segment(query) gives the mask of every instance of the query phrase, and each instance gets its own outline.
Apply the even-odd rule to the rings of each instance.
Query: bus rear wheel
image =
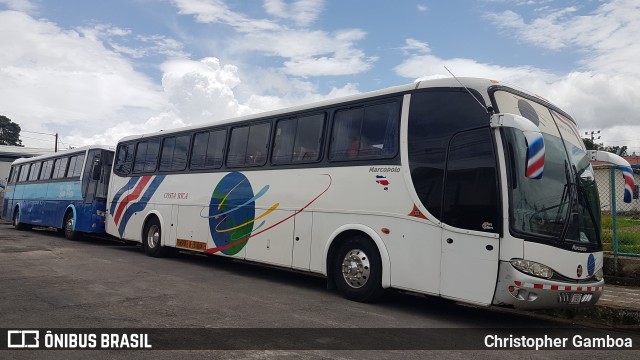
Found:
[[[74,230],[75,226],[73,213],[72,212],[68,212],[65,216],[64,223],[64,227],[63,229],[65,238],[73,241],[78,240],[78,233]]]
[[[335,255],[333,262],[333,280],[339,292],[346,298],[354,301],[365,302],[373,301],[379,298],[383,293],[383,289],[381,285],[382,273],[382,264],[377,247],[370,241],[363,236],[356,236],[345,241],[339,248]]]
[[[161,241],[161,228],[159,220],[155,216],[149,220],[145,226],[143,236],[143,249],[146,255],[153,257],[162,257],[166,255],[166,248],[162,246]]]
[[[13,222],[12,220],[13,225],[16,230],[26,230],[28,229],[28,225],[20,222],[20,210],[18,209],[17,208],[14,212],[13,218]]]

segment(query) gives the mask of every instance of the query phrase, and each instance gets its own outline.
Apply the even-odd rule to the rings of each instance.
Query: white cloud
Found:
[[[99,24],[92,27],[81,27],[77,29],[84,36],[92,39],[97,42],[103,42],[119,53],[134,58],[140,58],[160,55],[172,58],[186,58],[190,55],[183,48],[183,44],[175,40],[162,35],[132,35],[131,29],[125,29],[106,24]]]
[[[432,54],[428,43],[410,38],[405,40],[405,45],[401,48],[407,57],[403,62],[394,68],[396,74],[403,77],[421,80],[432,78],[451,77],[445,68],[445,66],[458,77],[481,77],[517,83],[524,83],[530,86],[537,84],[544,84],[554,80],[555,76],[543,70],[528,66],[514,67],[508,67],[491,64],[484,64],[470,59],[460,58],[444,59]]]
[[[418,10],[418,11],[423,12],[429,11],[427,10],[429,9],[427,5],[422,4],[418,4],[416,5]]]
[[[203,23],[220,23],[229,25],[241,32],[251,32],[272,30],[277,30],[281,28],[277,23],[267,20],[253,19],[245,15],[233,11],[227,6],[223,0],[172,0],[173,4],[179,9],[179,13],[185,15],[194,15],[196,21]]]
[[[565,74],[555,74],[547,70],[525,65],[509,67],[480,63],[474,60],[458,58],[443,59],[428,53],[420,52],[415,46],[403,63],[394,68],[397,74],[409,78],[449,76],[443,66],[447,66],[457,76],[471,76],[491,78],[508,82],[540,94],[573,115],[582,129],[602,129],[604,142],[615,141],[621,137],[629,141],[629,145],[640,148],[640,125],[638,120],[640,112],[640,96],[637,88],[640,83],[640,68],[636,65],[640,56],[640,43],[637,38],[640,33],[640,3],[633,0],[615,0],[604,3],[591,13],[582,15],[579,8],[571,7],[539,14],[530,21],[512,10],[486,16],[497,26],[508,31],[508,35],[542,48],[553,51],[579,51],[583,56],[577,69]],[[408,40],[404,50],[412,50]]]
[[[219,59],[213,58],[205,58],[199,61],[185,60],[175,60],[166,62],[162,65],[163,75],[162,82],[169,101],[173,106],[177,116],[189,123],[200,123],[219,120],[253,113],[252,109],[245,105],[240,104],[235,95],[234,88],[241,83],[237,74],[238,68],[232,65],[221,65]]]
[[[131,64],[117,54],[105,48],[103,44],[77,30],[63,30],[53,23],[43,20],[36,20],[24,13],[9,11],[0,12],[0,34],[13,34],[9,36],[0,36],[0,47],[2,54],[0,61],[0,96],[3,104],[2,113],[21,125],[23,130],[50,132],[62,132],[66,129],[77,129],[84,132],[100,133],[111,123],[128,119],[132,121],[139,119],[143,121],[161,110],[166,102],[160,88],[147,78],[134,70]]]
[[[217,58],[208,57],[200,60],[178,59],[167,60],[159,66],[163,74],[161,86],[134,69],[131,62],[120,53],[124,50],[104,45],[112,38],[140,38],[129,30],[106,25],[66,30],[49,21],[35,19],[24,13],[5,11],[0,13],[0,34],[12,33],[12,37],[0,36],[0,95],[3,105],[2,112],[25,130],[60,134],[62,144],[78,146],[97,143],[114,144],[124,136],[208,122],[326,99],[358,92],[356,85],[350,84],[334,88],[327,94],[320,94],[315,84],[288,76],[282,69],[245,70],[244,78],[253,80],[242,84],[240,70],[232,64],[224,64]],[[38,142],[24,138],[24,145],[37,147],[52,146],[52,141]],[[362,35],[347,32],[336,35],[344,41],[356,39]],[[249,71],[261,71],[260,76],[255,76]],[[148,41],[161,41],[166,38],[158,37]]]
[[[419,53],[426,54],[431,52],[431,50],[428,44],[429,43],[419,41],[419,40],[414,39],[410,38],[405,40],[405,46],[402,47],[402,49],[405,54],[409,54],[413,52]]]
[[[325,1],[323,0],[298,0],[288,4],[283,0],[264,0],[264,8],[268,14],[284,19],[291,19],[299,26],[306,26],[314,22],[318,17],[320,12],[323,10]]]
[[[224,24],[233,28],[239,34],[228,40],[228,51],[234,54],[248,54],[255,53],[282,58],[282,70],[291,76],[331,76],[357,74],[369,70],[378,57],[367,56],[365,52],[357,47],[355,43],[366,38],[366,33],[359,29],[343,29],[332,32],[304,29],[291,29],[274,21],[262,19],[253,19],[245,15],[233,11],[221,0],[173,0],[173,4],[178,8],[180,14],[193,15],[198,22]],[[265,0],[265,8],[268,13],[279,18],[291,18],[300,25],[308,24],[318,16],[323,7],[324,1],[300,0],[288,5],[281,1],[273,1]]]
[[[29,0],[0,0],[0,4],[4,4],[9,10],[14,10],[29,13],[34,12],[38,7]]]

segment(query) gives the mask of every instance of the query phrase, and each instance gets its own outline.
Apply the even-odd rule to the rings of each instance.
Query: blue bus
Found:
[[[6,187],[2,213],[2,218],[13,223],[14,227],[19,230],[29,229],[33,226],[57,228],[68,239],[73,240],[78,239],[80,233],[104,233],[106,204],[109,178],[114,155],[114,148],[106,146],[86,146],[79,148],[26,159],[15,160],[12,165]]]

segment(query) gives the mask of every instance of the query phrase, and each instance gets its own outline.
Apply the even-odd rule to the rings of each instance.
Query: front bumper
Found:
[[[594,305],[602,294],[604,286],[604,280],[586,283],[568,283],[555,280],[548,280],[535,277],[525,274],[517,270],[508,262],[500,262],[499,276],[493,303],[495,305],[510,305],[516,308],[533,309],[558,308],[568,308],[590,306]]]

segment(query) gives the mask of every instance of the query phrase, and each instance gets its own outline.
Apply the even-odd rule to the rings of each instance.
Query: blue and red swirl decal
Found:
[[[118,232],[122,238],[127,223],[133,214],[143,210],[147,206],[148,202],[164,179],[166,175],[159,175],[157,176],[149,176],[133,177],[121,188],[117,191],[112,201],[110,208],[110,214],[112,214],[114,222],[118,227]],[[125,196],[123,196],[128,190],[130,192]]]
[[[632,200],[633,196],[634,180],[633,171],[631,167],[625,166],[621,166],[620,169],[622,170],[624,178],[625,185],[624,194],[624,202],[629,204]]]

